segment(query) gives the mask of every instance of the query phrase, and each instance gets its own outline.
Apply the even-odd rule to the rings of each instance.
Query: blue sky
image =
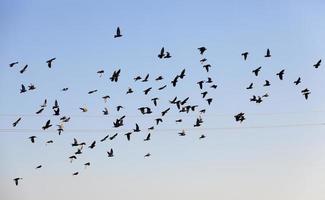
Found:
[[[324,139],[324,124],[325,95],[321,86],[325,83],[323,62],[318,70],[312,67],[320,59],[324,59],[325,27],[324,1],[159,1],[4,1],[0,2],[0,66],[0,138],[0,155],[2,160],[0,168],[0,196],[4,199],[90,199],[112,198],[117,199],[251,199],[324,199],[325,174]],[[148,131],[136,135],[128,143],[122,133],[133,128],[137,121],[143,130],[151,125],[151,121],[163,110],[171,106],[166,102],[177,95],[183,99],[190,95],[190,104],[198,104],[207,110],[202,128],[192,128],[198,114],[183,115],[172,109],[153,133],[151,142],[142,142]],[[112,121],[123,114],[127,116],[125,128],[116,140],[97,145],[95,149],[86,151],[74,163],[69,163],[68,157],[75,151],[70,145],[74,137],[89,143],[116,132],[112,128]],[[52,110],[48,107],[40,117],[34,115],[46,97],[50,107],[56,98],[59,102],[62,114],[71,116],[71,122],[65,125],[66,131],[59,137],[53,129],[44,132],[39,129],[50,118],[55,125],[59,120],[52,116]],[[202,99],[196,82],[210,76],[219,87],[215,90],[204,88],[214,100],[210,107]],[[159,107],[154,109],[154,116],[140,116],[137,107],[148,105],[152,106],[152,97],[160,97]],[[211,72],[206,73],[199,62],[202,57],[196,49],[201,46],[207,46],[205,56],[212,67]],[[187,76],[175,88],[171,88],[170,81],[185,67]],[[267,92],[271,96],[259,105],[248,102],[252,94],[261,95]],[[34,83],[38,89],[19,95],[20,85]],[[111,83],[108,78],[114,70],[121,68],[121,76],[118,83]],[[160,92],[155,90],[145,97],[141,91],[149,87],[157,88],[168,83],[167,89]],[[172,58],[159,60],[157,56],[162,47],[171,52]],[[133,78],[138,75],[144,76],[150,72],[150,81],[146,83],[134,83]],[[245,111],[247,120],[240,124],[234,121],[233,115]],[[299,91],[307,87],[312,91],[307,102]],[[116,155],[113,159],[107,158],[105,151],[113,147]],[[116,39],[112,38],[118,25],[121,29],[123,37]],[[286,68],[284,81],[279,81],[275,74]],[[56,56],[52,69],[47,68],[45,61]],[[24,177],[18,188],[13,183],[13,177]],[[15,130],[11,125],[20,115],[23,119]],[[257,78],[250,72],[261,65],[261,73]],[[102,110],[106,105],[110,110],[110,116],[102,116]],[[186,137],[177,137],[177,132],[184,129],[188,132]],[[159,75],[166,77],[160,84],[152,80]],[[248,60],[244,62],[240,54],[245,51],[249,52]],[[268,89],[262,86],[266,78],[273,84]],[[111,100],[105,104],[100,97],[110,94]],[[124,94],[130,86],[135,92],[131,97]],[[269,59],[263,58],[268,47],[273,56]],[[38,137],[34,145],[27,138],[33,134]],[[302,76],[302,85],[295,86],[292,82]],[[122,105],[126,108],[119,113],[114,110],[116,105]],[[18,72],[26,64],[30,65],[24,75]],[[12,61],[19,61],[19,65],[12,68],[7,67]],[[100,68],[106,71],[101,79],[96,73]],[[78,109],[86,105],[90,111],[83,113]],[[173,122],[177,118],[183,118],[184,122],[180,125]],[[244,89],[254,81],[254,91]],[[92,166],[84,170],[83,163],[90,161]],[[97,93],[88,96],[87,91],[98,89]],[[142,158],[149,151],[153,155],[148,159]],[[45,145],[48,139],[53,139],[55,144]],[[202,133],[208,137],[203,140],[197,140]],[[40,164],[44,166],[40,171],[33,169]],[[71,175],[75,170],[81,173],[75,177]],[[60,90],[65,87],[70,89],[65,93]]]

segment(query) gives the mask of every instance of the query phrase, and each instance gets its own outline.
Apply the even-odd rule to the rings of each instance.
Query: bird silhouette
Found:
[[[34,142],[35,144],[35,138],[38,138],[35,136],[30,136],[29,138],[33,144]]]
[[[88,92],[88,94],[92,94],[98,91],[99,90],[92,90]]]
[[[305,89],[300,92],[304,95],[304,96],[306,100],[307,100],[309,96],[311,93],[308,88]]]
[[[144,157],[150,157],[152,155],[150,153],[146,153],[148,154],[144,155]]]
[[[284,69],[280,71],[280,72],[276,74],[279,78],[281,80],[283,80],[283,76],[285,71]]]
[[[58,127],[57,130],[59,135],[61,135],[61,133],[65,130],[63,129],[64,127],[63,123],[60,124],[56,126]]]
[[[23,178],[18,177],[13,179],[15,183],[16,186],[18,186],[19,180],[23,180]]]
[[[294,80],[294,84],[297,85],[301,83],[301,77],[299,77],[295,82]]]
[[[163,117],[166,113],[167,115],[167,113],[170,109],[171,108],[167,108],[167,109],[161,112],[161,113]]]
[[[151,138],[150,139],[151,135],[150,132],[144,140],[145,141],[149,141]]]
[[[212,83],[213,81],[211,77],[208,77],[208,81],[207,79],[206,83]]]
[[[248,89],[252,89],[253,87],[253,83],[249,83],[251,84],[247,87],[245,88]]]
[[[166,52],[166,56],[165,54],[164,58],[171,58],[172,57],[169,52]]]
[[[12,124],[14,128],[15,127],[16,127],[19,122],[20,122],[22,118],[20,117]]]
[[[93,149],[96,145],[96,141],[93,141],[89,147],[89,148]]]
[[[186,69],[183,69],[178,77],[181,79],[183,79],[186,75],[185,76]]]
[[[205,58],[204,58],[200,60],[201,65],[202,64],[208,60]]]
[[[264,87],[269,86],[271,85],[269,81],[267,80],[265,80],[265,84],[263,85]]]
[[[149,75],[148,73],[144,79],[142,79],[142,82],[147,82],[149,77]]]
[[[200,93],[202,94],[202,98],[205,98],[208,93],[207,91]]]
[[[43,125],[42,129],[45,130],[51,127],[53,125],[50,124],[50,120],[48,120],[44,126]]]
[[[246,60],[249,53],[250,52],[245,52],[241,54],[243,56],[244,60]]]
[[[158,56],[161,60],[165,55],[164,51],[164,47],[162,47],[159,54],[158,55]]]
[[[67,91],[68,90],[67,86],[66,88],[63,88],[62,91]]]
[[[209,68],[211,68],[211,65],[209,64],[205,64],[207,65],[203,65],[203,69],[204,67],[208,73],[209,72]]]
[[[113,157],[114,156],[113,153],[113,149],[111,147],[110,151],[107,151],[108,157]]]
[[[98,72],[97,70],[97,75],[98,73],[101,78],[104,73],[104,70],[99,70]]]
[[[254,72],[255,76],[259,76],[258,75],[262,67],[261,66],[257,68],[252,71],[253,74]]]
[[[14,67],[14,65],[16,65],[20,62],[13,62],[9,64],[9,67]]]
[[[108,139],[112,140],[119,134],[117,133],[115,134]]]
[[[108,109],[105,107],[103,111],[102,110],[103,114],[104,115],[108,115],[109,113]]]
[[[199,138],[200,139],[204,139],[206,137],[203,133]]]
[[[122,37],[121,32],[119,27],[117,27],[116,34],[115,33],[114,38]]]
[[[124,108],[124,107],[120,105],[119,104],[116,108],[118,112],[123,108]]]
[[[126,93],[126,94],[130,94],[134,92],[133,91],[132,88],[129,87]]]
[[[28,90],[35,90],[36,89],[35,85],[31,84],[28,86]]]
[[[135,132],[140,132],[141,131],[138,124],[136,122],[136,128],[132,130]]]
[[[75,172],[71,175],[75,176],[79,174],[79,172]]]
[[[85,168],[85,169],[90,166],[90,162],[88,162],[84,164]]]
[[[154,80],[158,81],[163,80],[163,77],[161,76],[159,76]]]
[[[24,85],[22,83],[21,86],[20,93],[24,93],[27,92],[27,91]]]
[[[57,99],[56,101],[55,99],[54,106],[52,106],[52,109],[56,109],[60,107],[59,106]]]
[[[137,81],[142,79],[141,76],[138,76],[134,78],[134,81]]]
[[[105,103],[107,102],[107,100],[111,97],[108,95],[101,97],[103,98]]]
[[[35,169],[39,169],[42,168],[42,165],[38,165]]]
[[[52,58],[46,61],[46,63],[47,63],[49,68],[53,67],[52,66],[52,62],[57,58]]]
[[[266,54],[264,57],[271,57],[270,50],[268,48]]]
[[[101,138],[100,142],[103,142],[109,138],[109,135],[106,135],[102,140]]]
[[[211,98],[209,98],[205,100],[209,103],[207,104],[210,105],[213,99]]]
[[[320,66],[322,60],[320,59],[317,63],[313,65],[316,69],[317,68]]]
[[[85,107],[80,107],[79,109],[83,112],[87,112],[89,110]]]
[[[153,101],[154,105],[157,106],[157,101],[160,99],[156,97],[157,98],[152,98],[151,101]]]
[[[244,115],[246,114],[242,112],[234,116],[235,120],[241,122],[242,122],[246,119]]]
[[[163,86],[159,88],[158,89],[158,90],[162,90],[166,88],[168,86],[166,85]]]
[[[199,85],[200,89],[203,89],[203,85],[204,81],[202,80],[203,81],[198,81],[197,84]]]
[[[55,116],[59,116],[60,114],[60,108],[59,107],[55,109],[53,109],[54,113],[53,115]]]
[[[216,86],[218,85],[214,84],[209,87],[215,89],[218,87]]]
[[[150,91],[151,91],[152,87],[150,87],[148,88],[143,91],[146,96]]]
[[[198,50],[199,50],[201,55],[203,55],[203,53],[207,50],[206,47],[199,47]]]
[[[185,130],[183,130],[177,134],[179,134],[179,136],[185,136],[186,135]]]
[[[157,125],[161,122],[162,122],[164,121],[160,118],[156,118],[155,121],[156,121],[156,125]]]
[[[112,77],[111,75],[110,79],[112,82],[117,82],[120,75],[121,69],[118,70],[113,72]]]
[[[179,119],[175,120],[176,123],[178,123],[182,122],[182,119]]]
[[[25,65],[20,71],[21,74],[23,74],[26,70],[28,66],[29,65]]]

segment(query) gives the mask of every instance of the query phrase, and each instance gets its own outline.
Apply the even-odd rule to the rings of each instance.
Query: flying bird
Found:
[[[122,37],[121,32],[119,27],[117,27],[116,34],[115,33],[114,38]]]
[[[24,93],[27,92],[27,91],[24,85],[22,83],[21,86],[20,93]]]
[[[245,88],[247,89],[252,89],[253,87],[253,83],[252,83],[247,87]]]
[[[149,141],[151,136],[150,132],[144,140],[145,141]]]
[[[283,80],[284,71],[286,71],[284,69],[282,70],[278,73],[275,75],[279,76],[279,79],[282,80]]]
[[[9,64],[9,67],[14,67],[14,65],[16,65],[20,62],[13,62]]]
[[[107,135],[102,139],[99,141],[103,142],[110,137],[108,136],[110,135]]]
[[[49,68],[53,67],[52,66],[52,62],[57,58],[52,58],[46,61],[46,63],[47,63]]]
[[[267,80],[265,80],[265,84],[262,86],[266,86],[264,87],[269,86],[271,85],[269,81]]]
[[[119,70],[113,72],[112,77],[111,75],[110,79],[112,82],[117,82],[121,71],[121,69],[117,69]]]
[[[201,55],[203,55],[203,53],[207,50],[206,47],[199,47],[198,50],[199,50]]]
[[[50,120],[48,120],[44,126],[43,125],[42,129],[45,130],[51,127],[53,125],[50,124]]]
[[[295,82],[294,80],[294,84],[297,85],[301,83],[301,77],[299,77]]]
[[[245,52],[240,55],[243,56],[244,60],[246,60],[249,53],[247,52]]]
[[[12,124],[14,128],[15,127],[16,127],[19,122],[20,122],[22,118],[20,117]]]
[[[30,136],[29,138],[33,144],[34,142],[35,144],[35,138],[38,138],[35,136]]]
[[[270,50],[268,48],[266,54],[264,57],[271,57]]]
[[[108,157],[113,157],[114,156],[113,153],[113,149],[111,147],[110,151],[107,151]]]
[[[20,71],[21,74],[23,74],[26,70],[28,66],[29,65],[25,65]]]
[[[161,60],[165,55],[164,51],[164,47],[162,47],[159,54],[158,55],[158,56]]]
[[[261,66],[257,68],[252,71],[252,73],[256,74],[254,75],[257,76],[258,76],[258,74],[260,71],[262,67]]]
[[[313,65],[316,69],[317,68],[320,66],[322,60],[320,59],[317,63]]]
[[[16,186],[18,186],[19,179],[20,180],[24,179],[22,178],[18,178],[20,177],[12,179],[14,180]]]

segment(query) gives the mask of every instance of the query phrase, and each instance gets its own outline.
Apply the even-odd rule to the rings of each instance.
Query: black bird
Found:
[[[199,47],[198,50],[199,50],[201,55],[203,55],[203,53],[207,50],[206,47]]]
[[[246,113],[242,113],[242,112],[234,116],[235,120],[238,121],[242,122],[246,119],[244,115]]]
[[[47,106],[47,99],[45,99],[43,105],[42,103],[41,107],[44,108]]]
[[[43,165],[39,165],[34,169],[40,169],[42,166]]]
[[[163,86],[159,88],[158,89],[158,90],[162,90],[168,86],[166,85]]]
[[[130,141],[132,132],[128,132],[128,133],[123,134],[127,136],[125,137],[129,140],[127,141]]]
[[[96,141],[93,141],[89,147],[89,148],[93,149],[96,145]]]
[[[178,74],[171,82],[174,88],[176,86],[179,76]]]
[[[246,60],[249,53],[250,52],[245,52],[241,54],[244,58],[244,60]]]
[[[183,69],[180,74],[179,77],[181,79],[183,79],[185,77],[185,73],[186,71],[187,70]]]
[[[203,80],[196,83],[199,85],[200,89],[203,89],[203,85],[204,81]]]
[[[79,109],[83,112],[87,112],[89,110],[85,107],[80,107]]]
[[[74,160],[78,158],[74,155],[69,157],[71,164],[73,161]]]
[[[117,111],[121,111],[119,110],[123,108],[123,106],[119,105],[116,107]]]
[[[62,91],[67,91],[68,90],[67,86],[66,88],[63,88]]]
[[[217,87],[217,85],[215,84],[210,86],[211,88],[216,89]]]
[[[295,82],[294,80],[294,84],[297,85],[301,83],[301,78],[299,77]]]
[[[145,75],[147,76],[141,81],[143,82],[147,82],[149,77],[149,74]]]
[[[153,87],[151,87],[147,88],[147,89],[143,91],[146,96],[152,88]]]
[[[317,63],[313,65],[316,69],[317,68],[320,66],[322,60],[320,59]]]
[[[148,128],[148,131],[154,130],[154,126],[152,126]]]
[[[262,95],[262,99],[263,98],[269,97],[268,93],[264,93],[266,94]]]
[[[250,98],[250,101],[255,101],[255,103],[257,99],[255,95],[254,94],[252,98]]]
[[[309,89],[305,88],[307,89],[302,90],[301,92],[304,96],[307,101],[309,95],[311,92],[310,93]]]
[[[267,80],[265,80],[265,84],[262,86],[270,86],[271,85],[269,81]]]
[[[100,142],[104,142],[108,137],[109,139],[109,135],[107,135],[102,139],[101,138]]]
[[[155,121],[156,121],[156,125],[157,125],[161,122],[162,122],[164,121],[160,118],[156,118]]]
[[[268,48],[266,54],[264,57],[271,57],[270,50]]]
[[[144,157],[150,157],[152,155],[150,153],[146,153],[148,154],[144,155]]]
[[[28,90],[35,90],[37,88],[32,84],[31,83],[28,87]]]
[[[155,79],[156,81],[163,80],[163,77],[162,76],[159,76]]]
[[[252,83],[245,89],[252,89],[253,87],[253,83]]]
[[[22,83],[21,86],[20,93],[25,93],[27,91],[24,85]]]
[[[173,100],[169,100],[169,101],[171,104],[175,104],[177,99],[177,95]]]
[[[90,94],[97,92],[99,90],[92,90],[87,93]]]
[[[209,93],[206,91],[201,93],[202,94],[202,98],[206,98],[204,97]]]
[[[122,37],[121,32],[119,27],[117,27],[116,34],[115,33],[114,38]]]
[[[258,76],[258,74],[260,71],[262,67],[261,66],[257,68],[252,71],[252,73],[256,74],[254,75],[257,76]]]
[[[53,109],[54,113],[53,115],[58,116],[60,115],[60,108],[59,107],[55,109]]]
[[[166,56],[165,54],[164,58],[171,58],[172,57],[169,52],[166,52]]]
[[[46,63],[47,63],[49,68],[53,67],[52,66],[52,62],[57,58],[52,58],[46,61]]]
[[[150,108],[148,107],[141,107],[137,109],[140,110],[141,113],[144,114],[151,114],[152,112]]]
[[[145,141],[149,141],[151,136],[150,132],[144,140]]]
[[[103,98],[105,103],[107,102],[107,100],[111,97],[108,95],[101,97]]]
[[[74,146],[78,146],[79,144],[76,138],[74,138],[74,142],[70,145]]]
[[[183,130],[177,134],[179,134],[179,136],[185,136],[186,134],[185,135],[185,130]]]
[[[139,126],[136,122],[136,128],[132,130],[135,132],[140,132],[141,130],[140,131]]]
[[[57,125],[58,129],[57,130],[59,135],[62,135],[60,134],[64,131],[63,127],[64,129],[64,125],[62,124]]]
[[[103,114],[104,115],[108,115],[109,113],[107,108],[105,107],[103,111],[102,110]]]
[[[162,116],[163,116],[171,109],[169,108],[161,112]]]
[[[96,72],[98,73],[96,74],[99,74],[100,78],[104,73],[104,70],[100,70]]]
[[[213,99],[211,98],[209,98],[205,100],[209,103],[207,104],[210,105]]]
[[[204,67],[208,73],[209,72],[209,68],[211,68],[211,65],[209,64],[205,64],[207,65],[203,65],[203,69]]]
[[[202,64],[208,60],[205,58],[204,58],[200,60],[201,65]]]
[[[34,142],[35,144],[35,138],[38,138],[35,136],[30,136],[29,138],[33,144]]]
[[[263,101],[261,97],[259,96],[258,96],[255,102],[257,103],[261,103]]]
[[[18,178],[20,177],[12,179],[14,180],[16,187],[18,185],[18,181],[24,179],[22,178]]]
[[[207,79],[206,83],[212,83],[213,81],[211,77],[208,77],[208,81]]]
[[[204,139],[206,137],[203,133],[199,138],[200,139]]]
[[[45,130],[51,127],[53,125],[50,124],[50,120],[48,120],[44,126],[43,125],[42,129]]]
[[[53,140],[49,140],[45,143],[48,144],[53,143]]]
[[[28,66],[29,65],[25,65],[20,71],[21,74],[25,72]]]
[[[136,81],[143,79],[139,76],[138,76],[133,79]]]
[[[107,151],[108,157],[113,157],[114,156],[113,153],[113,149],[111,147],[110,151]]]
[[[182,119],[179,119],[175,120],[176,123],[178,123],[182,122]]]
[[[152,102],[153,100],[154,105],[157,106],[157,100],[158,100],[160,99],[156,97],[156,98],[151,99]]]
[[[201,125],[202,121],[201,122],[200,118],[197,118],[196,123],[195,122],[194,127],[199,127]]]
[[[76,172],[71,175],[75,176],[79,174],[79,173],[80,172]]]
[[[54,105],[52,108],[53,109],[59,108],[58,102],[59,101],[55,100]]]
[[[84,164],[85,168],[88,166],[90,166],[90,162],[88,162]]]
[[[182,105],[186,104],[187,100],[188,102],[189,97],[186,98],[182,101],[179,103]]]
[[[118,70],[113,72],[112,77],[111,75],[110,79],[112,82],[117,82],[121,71],[121,69]]]
[[[115,134],[108,139],[112,140],[119,134],[117,133]]]
[[[9,66],[9,67],[13,67],[13,66],[18,64],[20,62],[12,62],[14,63],[10,63]]]
[[[16,127],[18,123],[19,123],[22,118],[20,117],[12,124],[14,128],[15,127]]]
[[[282,70],[278,73],[275,75],[279,76],[279,79],[282,80],[283,80],[284,71],[286,71],[284,69]]]
[[[158,56],[161,60],[165,55],[164,50],[164,47],[162,47],[160,51],[160,55],[159,53]]]

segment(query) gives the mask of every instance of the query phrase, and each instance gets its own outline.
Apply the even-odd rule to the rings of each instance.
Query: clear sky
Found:
[[[323,87],[325,71],[323,62],[317,70],[312,66],[320,59],[325,59],[325,1],[319,1],[147,1],[31,1],[1,0],[0,5],[0,158],[0,198],[8,200],[75,199],[122,199],[143,200],[152,199],[261,200],[287,199],[302,200],[323,200],[325,185],[325,163],[324,130],[325,95]],[[193,128],[198,112],[187,114],[178,113],[174,106],[167,102],[177,95],[181,100],[190,97],[189,103],[207,109],[202,127]],[[59,121],[51,109],[55,99],[59,101],[62,115],[72,116],[70,122],[66,124],[64,133],[59,137],[54,126],[45,132],[40,129],[49,118],[55,126]],[[93,149],[85,148],[84,153],[71,163],[68,158],[76,151],[71,146],[74,137],[89,144],[96,139],[98,145]],[[164,118],[164,122],[151,132],[151,139],[148,143],[143,141],[147,134],[146,130],[160,113],[172,105],[171,110]],[[195,82],[211,77],[219,87],[215,90],[206,87],[201,91]],[[203,58],[196,49],[202,46],[208,47],[204,55],[212,67],[208,74],[198,60]],[[112,121],[125,114],[126,118],[123,130],[117,131],[112,128]],[[143,131],[133,135],[129,143],[123,134],[134,128],[137,121]],[[251,95],[270,94],[260,105],[248,101]],[[185,68],[186,75],[174,89],[169,82]],[[19,94],[20,85],[34,83],[37,90]],[[136,109],[141,106],[150,106],[154,111],[153,115],[143,116]],[[113,71],[121,68],[121,78],[116,84],[108,80]],[[171,53],[172,58],[159,60],[157,56],[162,46]],[[213,101],[210,107],[201,97],[200,92],[207,90]],[[151,73],[147,83],[134,82],[133,78],[138,75],[142,76]],[[245,111],[246,120],[241,124],[235,121],[233,115]],[[40,116],[34,115],[44,100],[48,99],[48,106]],[[115,140],[99,143],[100,138],[120,132]],[[307,102],[300,91],[307,88],[312,92]],[[117,25],[121,28],[123,37],[113,39]],[[261,74],[256,78],[250,71],[262,65]],[[45,61],[56,56],[52,69],[48,68]],[[285,68],[284,80],[280,81],[275,74]],[[114,158],[108,158],[105,151],[114,148]],[[154,107],[151,101],[152,97],[159,97],[158,107]],[[102,116],[104,106],[110,109],[110,116]],[[153,91],[146,97],[142,91],[153,86]],[[15,187],[13,180],[16,176],[24,179]],[[249,51],[247,62],[242,59],[241,52]],[[13,129],[12,124],[18,117],[22,117],[21,122]],[[263,58],[268,47],[271,51],[272,58]],[[34,145],[27,138],[32,135],[38,136]],[[269,88],[262,87],[266,78],[272,83]],[[182,138],[176,134],[184,129],[188,135]],[[106,103],[100,98],[109,94],[112,98]],[[126,108],[118,113],[114,108],[119,104]],[[160,82],[153,81],[159,74],[166,78]],[[296,87],[293,83],[299,76],[303,82]],[[23,75],[18,72],[26,63],[28,67]],[[128,87],[132,87],[135,94],[125,95]],[[104,69],[106,73],[100,78],[95,72]],[[89,112],[83,113],[78,109],[86,105]],[[245,89],[252,81],[254,85],[253,91]],[[165,84],[169,85],[164,91],[156,90]],[[20,61],[15,67],[10,68],[9,63]],[[87,92],[95,89],[99,91],[90,96]],[[183,123],[175,124],[177,118],[183,118]],[[92,162],[86,170],[83,165],[87,162]],[[44,145],[51,138],[55,143]],[[70,88],[66,93],[60,90],[65,87]],[[205,139],[198,139],[201,134],[207,135]],[[148,158],[143,157],[149,152],[153,155]],[[78,170],[79,176],[71,176]],[[42,164],[41,170],[34,168]]]

